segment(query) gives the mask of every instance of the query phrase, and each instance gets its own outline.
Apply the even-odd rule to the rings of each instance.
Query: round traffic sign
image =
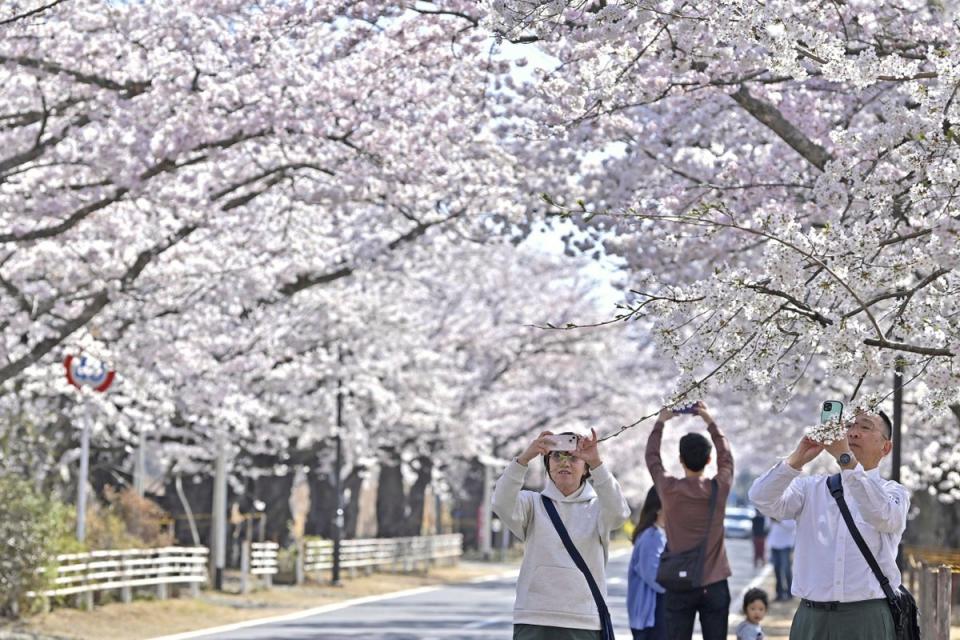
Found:
[[[104,363],[94,358],[84,355],[77,357],[68,354],[64,361],[67,379],[69,383],[79,389],[87,386],[98,392],[104,392],[113,382],[115,375],[114,371],[108,369]]]

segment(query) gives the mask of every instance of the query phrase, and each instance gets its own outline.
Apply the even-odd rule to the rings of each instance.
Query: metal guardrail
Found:
[[[78,595],[81,608],[92,609],[95,592],[119,590],[124,603],[132,601],[132,590],[139,587],[155,587],[157,597],[162,599],[167,597],[168,584],[188,584],[194,596],[198,593],[199,585],[207,581],[206,564],[209,551],[206,547],[164,547],[152,549],[107,550],[73,554],[63,554],[56,556],[56,574],[51,588],[37,592],[28,592],[28,597],[49,597]]]
[[[462,554],[463,534],[445,534],[441,535],[411,537],[345,540],[341,542],[340,566],[350,571],[353,576],[359,568],[371,573],[375,569],[391,569],[397,571],[411,571],[420,566],[425,569],[439,560],[459,558]],[[331,569],[333,565],[333,542],[329,540],[310,540],[301,543],[298,550],[297,575],[298,584],[303,582],[307,574]]]

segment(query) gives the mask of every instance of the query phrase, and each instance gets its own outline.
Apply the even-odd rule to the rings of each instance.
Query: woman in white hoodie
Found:
[[[605,568],[607,563],[610,532],[624,524],[631,512],[618,483],[600,457],[595,430],[591,430],[591,437],[580,437],[576,451],[552,451],[552,432],[542,432],[506,469],[497,482],[493,497],[493,509],[514,535],[524,542],[524,555],[518,580],[514,614],[514,640],[595,640],[601,637],[601,623],[596,603],[583,573],[577,568],[563,544],[543,504],[540,492],[522,490],[528,462],[542,454],[548,475],[542,495],[552,499],[570,537],[590,571],[602,594],[606,596]]]

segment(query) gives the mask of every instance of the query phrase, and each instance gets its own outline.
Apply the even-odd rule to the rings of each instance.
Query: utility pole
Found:
[[[87,494],[87,488],[89,473],[89,457],[91,422],[93,421],[92,415],[86,414],[82,416],[83,424],[81,435],[81,449],[80,470],[78,478],[77,511],[76,534],[77,539],[80,543],[85,541],[85,529]]]
[[[134,472],[134,486],[137,496],[144,497],[145,493],[145,484],[146,434],[141,425],[138,445],[136,453]]]
[[[341,542],[343,534],[344,520],[343,495],[341,478],[342,462],[342,440],[341,433],[343,426],[343,404],[342,371],[343,360],[342,351],[338,348],[338,359],[339,367],[336,392],[336,423],[335,442],[336,452],[335,456],[334,483],[336,499],[336,510],[334,522],[333,557],[331,584],[337,586],[341,584],[340,580]]]
[[[218,439],[219,443],[215,465],[213,504],[211,520],[212,529],[210,535],[210,543],[212,555],[213,567],[214,588],[219,591],[223,591],[223,581],[225,565],[226,545],[227,491],[225,437],[221,434]]]
[[[903,401],[903,387],[904,365],[903,359],[898,357],[896,361],[894,373],[893,402],[893,433],[891,434],[893,439],[891,479],[900,483],[901,471],[901,453],[902,449],[901,444]]]

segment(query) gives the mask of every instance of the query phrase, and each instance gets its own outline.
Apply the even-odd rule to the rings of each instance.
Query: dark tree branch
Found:
[[[933,272],[927,276],[911,289],[898,289],[881,294],[871,299],[856,309],[844,314],[843,318],[845,319],[856,315],[877,303],[892,298],[906,298],[905,303],[915,294],[922,289],[942,276],[951,272],[950,269],[942,268]]]
[[[735,101],[757,120],[769,128],[805,159],[822,172],[826,164],[831,158],[830,154],[822,147],[809,139],[806,135],[790,122],[785,119],[778,109],[766,102],[751,96],[745,86],[741,86],[731,97]]]
[[[354,274],[355,266],[346,265],[324,273],[300,273],[295,280],[280,287],[277,292],[283,296],[289,297],[314,286],[326,284]],[[429,229],[434,226],[445,223],[460,214],[455,214],[445,218],[429,222],[421,222],[412,229],[391,241],[386,247],[386,251],[391,251],[402,245],[410,242],[419,238]]]
[[[112,195],[82,207],[71,214],[60,223],[21,234],[10,233],[0,234],[0,243],[13,242],[24,242],[53,237],[65,232],[72,228],[93,213],[102,209],[122,199],[129,190],[125,188],[118,188]],[[204,155],[199,155],[179,163],[169,159],[162,160],[139,176],[141,181],[147,181],[159,175],[177,170],[206,160],[208,156]],[[260,132],[254,134],[238,134],[226,139],[201,145],[192,150],[193,152],[215,148],[223,149],[264,134]],[[236,205],[244,204],[261,193],[262,191],[253,194],[244,201]]]
[[[21,56],[12,57],[0,55],[0,64],[17,64],[21,66],[45,71],[51,74],[69,76],[78,82],[121,93],[126,98],[131,98],[140,95],[150,88],[152,81],[129,81],[122,84],[108,78],[78,71],[64,67],[58,63]]]
[[[24,12],[6,19],[0,20],[0,27],[5,26],[24,19],[37,15],[66,1],[67,0],[54,0],[54,1],[46,5],[41,6],[35,9]]]
[[[85,325],[103,309],[110,301],[109,289],[104,288],[97,293],[78,315],[58,327],[55,334],[39,342],[26,354],[0,368],[0,384],[19,374],[46,355],[77,330]],[[130,288],[136,279],[151,261],[195,231],[198,227],[194,225],[187,225],[156,245],[139,253],[137,258],[120,279],[120,290],[125,291]]]
[[[745,283],[745,286],[760,293],[777,297],[784,299],[791,303],[796,308],[786,307],[783,310],[800,314],[810,318],[818,322],[821,326],[826,327],[833,324],[833,320],[824,316],[793,296],[781,291],[770,288],[762,283],[753,284]]]
[[[948,349],[910,345],[905,343],[886,340],[871,339],[867,338],[862,342],[869,346],[919,354],[932,356],[955,357],[954,353]]]

